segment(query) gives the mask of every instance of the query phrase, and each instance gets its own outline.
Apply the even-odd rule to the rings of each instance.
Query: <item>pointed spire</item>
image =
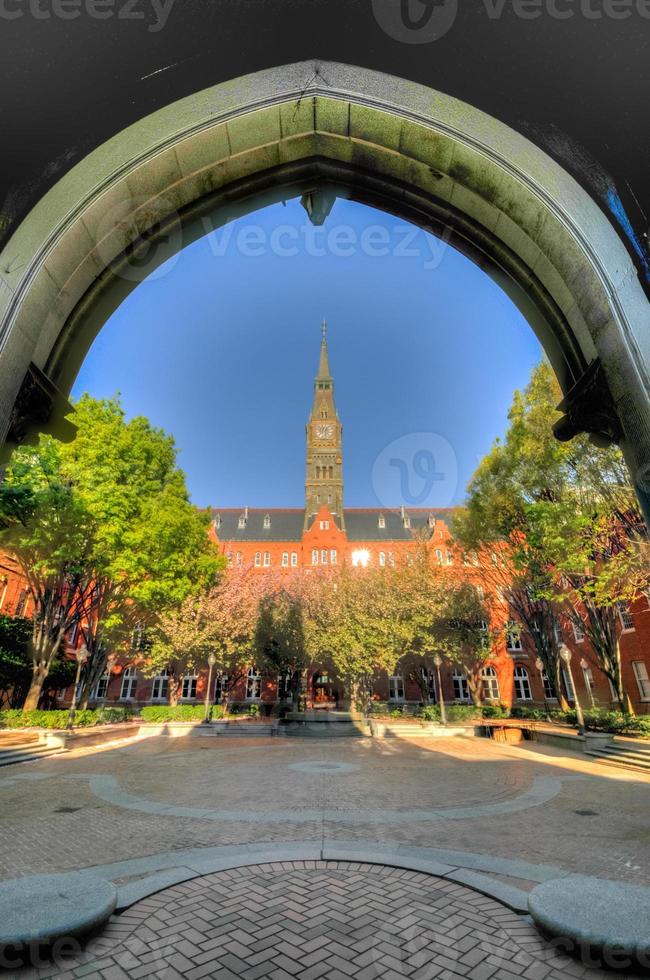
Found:
[[[327,328],[325,319],[324,318],[321,325],[322,337],[318,372],[316,378],[322,380],[325,379],[331,380],[329,364],[326,331]]]

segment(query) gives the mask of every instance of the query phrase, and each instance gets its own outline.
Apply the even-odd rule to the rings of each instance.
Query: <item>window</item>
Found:
[[[595,705],[594,696],[594,684],[593,673],[590,667],[585,664],[582,669],[585,686],[589,694],[592,705],[593,707]]]
[[[261,565],[261,553],[256,551],[254,559],[254,563],[256,567],[260,567]]]
[[[498,679],[496,671],[494,667],[484,667],[481,672],[481,676],[483,689],[483,695],[486,700],[498,700],[500,696]]]
[[[319,553],[318,549],[313,549],[312,552],[312,565],[317,565],[318,563],[319,557]]]
[[[629,608],[628,604],[624,602],[620,602],[618,605],[618,613],[623,631],[629,631],[634,629],[634,620]]]
[[[562,667],[562,675],[564,683],[567,699],[571,701],[575,701],[575,692],[570,674],[569,673],[566,668]]]
[[[386,557],[385,552],[381,551],[379,553],[379,565],[381,566],[385,566],[386,562]]]
[[[404,685],[402,675],[395,675],[390,677],[389,678],[389,699],[392,701],[404,701]]]
[[[215,518],[215,529],[219,530],[222,526],[222,522],[221,515],[217,514]]]
[[[515,696],[517,700],[532,700],[531,690],[529,676],[525,667],[521,666],[516,666],[514,672],[514,680]]]
[[[226,556],[228,565],[231,565],[233,559],[232,552],[228,551]]]
[[[224,674],[216,676],[215,680],[214,693],[214,698],[215,702],[220,702],[226,697],[228,690],[228,676]]]
[[[68,634],[68,641],[70,645],[74,646],[77,638],[78,631],[79,625],[78,621],[73,624],[73,625]]]
[[[242,516],[239,517],[238,522],[238,528],[243,530],[246,526],[246,517],[242,515]]]
[[[160,701],[167,700],[168,694],[168,686],[169,670],[166,669],[160,672],[153,680],[151,699]]]
[[[510,623],[507,628],[507,649],[510,651],[520,651],[523,649],[520,630],[517,624],[513,623]]]
[[[437,549],[436,548],[435,553],[436,560],[439,565],[443,565],[443,558],[442,551],[441,549]]]
[[[282,567],[288,567],[289,563],[289,553],[287,552],[283,552],[282,555],[282,562],[281,560]]]
[[[261,697],[261,677],[257,667],[251,667],[248,671],[246,682],[246,700],[259,700]]]
[[[458,701],[468,702],[470,699],[469,686],[466,674],[459,671],[455,670],[452,676],[454,696],[454,699]]]
[[[15,611],[15,617],[21,617],[25,614],[28,597],[29,594],[27,590],[21,590],[17,603]]]
[[[182,692],[181,696],[183,700],[196,700],[197,682],[197,674],[188,674],[183,677],[182,682]]]
[[[421,670],[421,674],[423,683],[422,686],[425,691],[429,700],[436,702],[437,701],[436,680],[434,672],[422,667]]]
[[[269,567],[271,564],[271,557],[269,552],[264,552],[263,561],[264,567]]]
[[[640,696],[641,701],[650,701],[650,680],[645,662],[641,661],[633,661],[632,665]]]
[[[328,520],[321,520],[320,523],[320,529],[323,530],[328,530],[330,525]]]
[[[337,550],[335,549],[331,549],[330,552],[330,563],[334,566],[337,562]]]
[[[563,633],[561,623],[556,618],[553,623],[553,629],[555,640],[557,644],[561,644],[563,641]]]
[[[237,551],[236,556],[236,564],[241,567],[242,561],[242,553],[239,551]]]
[[[291,566],[295,568],[298,564],[298,555],[296,552],[292,552],[294,553],[291,553]]]
[[[282,701],[291,699],[291,671],[287,671],[284,673],[277,676],[277,699]]]
[[[365,567],[369,564],[370,558],[370,554],[368,550],[362,549],[352,551],[352,565],[355,567],[360,566]]]
[[[453,556],[451,552],[447,549],[446,552],[446,564],[449,565],[453,565]]]
[[[320,558],[321,564],[327,564],[328,562],[328,553],[327,549],[322,549]]]
[[[544,696],[546,700],[557,700],[548,675],[546,671],[542,671],[542,679],[544,691]]]
[[[133,667],[127,667],[122,676],[122,681],[120,695],[120,700],[130,700],[135,698],[137,686],[137,670]]]
[[[267,513],[264,518],[264,522],[263,523],[264,529],[270,529],[271,525],[271,519],[269,514]]]
[[[572,626],[574,637],[576,643],[582,643],[584,640],[584,632],[581,625],[577,621],[572,621]]]
[[[378,519],[378,528],[381,529],[385,529],[386,525],[385,517],[383,514],[379,514]]]
[[[91,700],[102,700],[106,698],[110,677],[109,673],[104,673],[99,679],[95,685],[91,694]]]

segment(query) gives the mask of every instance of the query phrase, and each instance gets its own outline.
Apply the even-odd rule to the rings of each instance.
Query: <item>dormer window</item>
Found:
[[[385,517],[383,514],[379,514],[378,519],[378,528],[381,529],[385,529],[386,525]]]
[[[241,515],[238,520],[238,528],[243,530],[246,526],[246,517],[243,515]]]
[[[215,527],[218,531],[220,529],[222,525],[222,521],[221,516],[220,514],[217,514],[215,518]]]
[[[269,514],[267,513],[264,518],[264,529],[269,529],[271,526],[271,519]]]
[[[431,529],[435,528],[435,517],[433,513],[429,513],[428,518],[428,525]]]
[[[411,527],[411,523],[409,515],[405,514],[403,518],[403,524],[404,528],[408,528],[407,529]]]

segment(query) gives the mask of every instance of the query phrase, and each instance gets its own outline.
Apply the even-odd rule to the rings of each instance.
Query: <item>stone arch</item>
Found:
[[[403,217],[446,238],[484,267],[517,303],[542,342],[565,393],[565,416],[556,433],[563,439],[585,430],[597,440],[621,442],[647,514],[650,508],[650,308],[625,247],[604,213],[573,178],[534,144],[485,113],[434,90],[379,73],[334,63],[311,61],[255,73],[182,99],[128,127],[81,161],[46,194],[20,225],[3,251],[0,302],[0,429],[8,445],[21,441],[62,414],[66,394],[108,307],[111,286],[129,290],[145,273],[201,232],[199,219],[210,213],[212,227],[259,207],[262,202],[300,194],[314,223],[322,222],[336,194],[349,196]]]

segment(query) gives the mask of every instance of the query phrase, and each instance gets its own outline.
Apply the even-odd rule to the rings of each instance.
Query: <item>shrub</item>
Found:
[[[38,727],[52,729],[65,728],[68,721],[69,709],[24,711],[20,709],[13,709],[0,712],[0,727],[11,728],[21,728]],[[96,710],[76,710],[74,718],[74,727],[86,727],[109,722],[126,721],[132,714],[125,709],[121,708],[104,708]]]
[[[205,706],[201,704],[193,705],[184,704],[175,706],[167,705],[146,706],[141,709],[140,716],[142,720],[155,723],[202,721],[205,716]],[[213,705],[211,711],[211,719],[223,717],[223,708],[219,705]]]
[[[650,717],[627,716],[620,712],[604,709],[594,709],[584,712],[585,725],[588,730],[601,731],[616,734],[637,736],[650,738]],[[575,715],[575,711],[570,713]]]
[[[383,701],[372,701],[369,710],[369,714],[373,716],[384,716],[388,714],[388,706],[387,702]]]
[[[393,706],[388,712],[388,716],[391,718],[400,718],[404,716],[404,710],[402,706]]]
[[[548,714],[543,710],[545,709],[523,706],[513,706],[510,713],[511,718],[526,720],[538,721],[545,720]]]
[[[250,718],[256,718],[260,716],[260,704],[251,704],[247,706],[246,713]]]
[[[488,705],[483,705],[481,709],[482,713],[482,717],[498,719],[509,717],[510,711],[508,708],[500,704],[492,704]]]
[[[456,704],[447,706],[446,711],[447,720],[454,723],[465,722],[476,720],[480,720],[483,716],[483,710],[481,706],[473,705],[468,705]]]
[[[440,722],[440,709],[438,705],[428,704],[423,706],[419,710],[418,715],[421,720],[429,722]]]

